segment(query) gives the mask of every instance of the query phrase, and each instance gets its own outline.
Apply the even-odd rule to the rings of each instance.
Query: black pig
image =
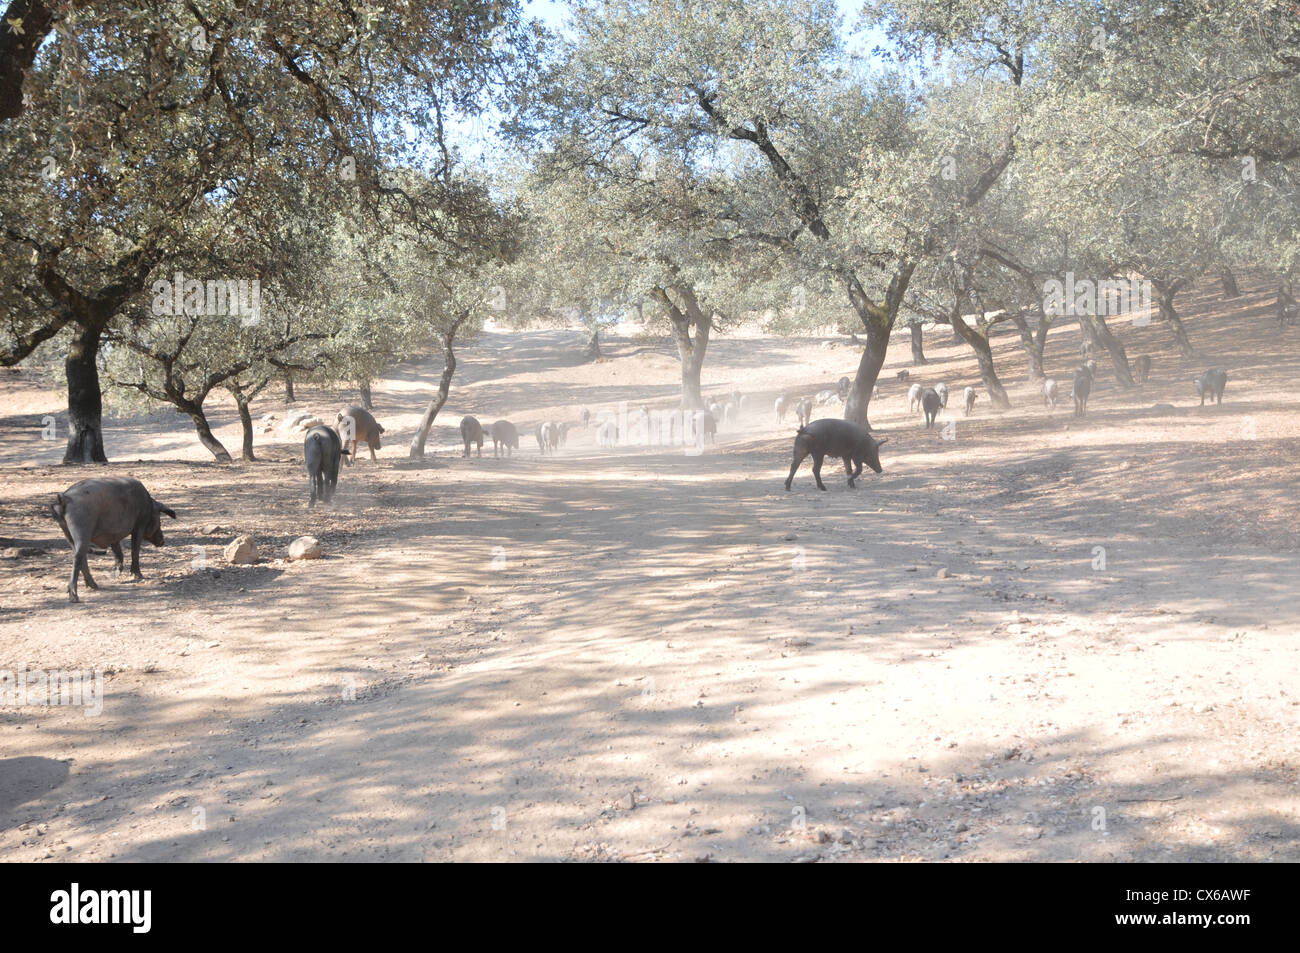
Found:
[[[819,474],[826,455],[843,458],[850,488],[855,486],[855,479],[862,473],[864,461],[876,474],[882,472],[879,456],[879,448],[888,438],[875,439],[866,428],[841,419],[823,418],[800,427],[795,437],[792,465],[784,486],[789,492],[794,475],[807,455],[814,457],[812,471],[819,489],[827,490]]]

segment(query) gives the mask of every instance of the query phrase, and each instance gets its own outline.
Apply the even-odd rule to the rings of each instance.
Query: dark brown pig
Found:
[[[823,418],[800,427],[795,438],[792,464],[785,485],[786,491],[790,490],[793,477],[806,456],[813,456],[812,470],[819,490],[827,490],[819,475],[825,456],[840,457],[844,460],[849,486],[854,488],[856,479],[862,472],[864,462],[876,473],[882,472],[878,448],[887,442],[887,438],[875,439],[866,428],[838,418]]]
[[[127,477],[107,477],[82,480],[58,495],[49,510],[74,550],[74,563],[68,589],[70,602],[78,603],[77,576],[80,571],[90,589],[99,589],[88,569],[88,553],[91,546],[112,549],[115,559],[117,573],[123,572],[124,557],[120,543],[126,536],[131,538],[131,573],[134,580],[142,579],[139,562],[140,540],[148,540],[158,547],[165,545],[159,517],[164,514],[175,520],[176,512],[154,500],[140,481]]]

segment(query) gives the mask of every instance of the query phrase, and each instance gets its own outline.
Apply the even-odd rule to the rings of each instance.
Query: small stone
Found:
[[[942,579],[948,579],[951,575],[950,571],[946,568],[940,568],[937,573],[937,578]]]
[[[303,536],[294,540],[289,546],[288,553],[290,560],[308,560],[321,558],[323,551],[321,544],[317,538],[310,536]]]
[[[228,564],[253,564],[257,562],[259,555],[254,538],[250,535],[242,535],[233,540],[223,549],[223,557]]]

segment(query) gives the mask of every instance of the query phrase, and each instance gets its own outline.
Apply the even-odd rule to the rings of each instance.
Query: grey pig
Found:
[[[1072,394],[1075,410],[1075,416],[1081,417],[1086,416],[1088,400],[1093,382],[1093,376],[1088,367],[1084,366],[1075,370],[1073,374],[1073,387]]]
[[[1226,386],[1228,376],[1226,370],[1221,368],[1216,368],[1205,371],[1195,382],[1196,390],[1201,399],[1202,407],[1208,397],[1221,404],[1224,390]]]
[[[343,449],[338,433],[330,427],[319,425],[309,430],[304,439],[304,460],[310,483],[309,507],[314,507],[318,499],[330,502],[336,490],[341,457],[349,453]]]
[[[519,437],[517,429],[511,422],[504,420],[499,420],[490,425],[489,429],[494,445],[494,458],[498,455],[498,448],[504,448],[508,456],[512,454],[512,449],[519,449]]]
[[[484,441],[484,431],[479,421],[474,416],[465,416],[460,423],[459,427],[464,447],[463,457],[468,458],[470,454],[470,443],[477,443],[477,455],[481,458],[481,452]]]
[[[925,416],[927,430],[932,428],[940,411],[944,407],[944,402],[939,392],[934,388],[928,388],[921,394],[921,403]]]

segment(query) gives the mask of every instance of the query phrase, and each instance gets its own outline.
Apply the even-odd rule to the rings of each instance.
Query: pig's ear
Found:
[[[155,504],[159,512],[173,519],[177,519],[176,513],[170,508],[161,504]]]

